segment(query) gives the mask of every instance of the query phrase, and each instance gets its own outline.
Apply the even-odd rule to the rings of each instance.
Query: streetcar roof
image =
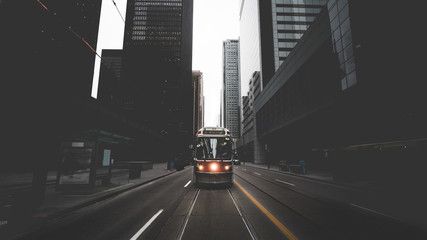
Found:
[[[205,128],[201,128],[196,135],[199,137],[219,137],[230,136],[230,132],[227,128],[219,127],[203,127]]]

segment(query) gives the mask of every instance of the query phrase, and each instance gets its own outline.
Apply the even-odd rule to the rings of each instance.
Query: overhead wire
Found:
[[[115,7],[123,21],[125,24],[125,20],[122,15],[116,4],[117,3],[113,0],[112,1]]]
[[[65,24],[68,30],[74,35],[78,38],[94,53],[101,59],[101,64],[104,64],[102,60],[103,60],[100,54],[98,54],[88,41],[74,30],[73,29],[70,25],[66,24]],[[50,9],[44,4],[39,0],[36,0],[43,9],[58,18],[57,13]],[[113,0],[112,1],[112,2],[124,23],[125,23],[125,21],[115,1]]]
[[[99,57],[102,59],[101,57],[96,51],[82,36],[72,29],[72,27],[66,24],[67,25],[67,29],[71,32],[84,43],[88,46],[87,47]],[[53,13],[54,16],[57,17],[57,14],[51,10],[44,4],[39,0],[36,1],[49,13]]]

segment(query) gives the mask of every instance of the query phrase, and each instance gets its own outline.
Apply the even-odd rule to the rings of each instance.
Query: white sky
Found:
[[[205,104],[205,125],[212,126],[216,126],[218,122],[220,106],[220,91],[222,83],[222,41],[229,39],[238,39],[239,35],[239,0],[194,0],[193,27],[193,70],[199,70],[203,73]],[[122,49],[123,41],[124,24],[116,8],[111,0],[102,0],[102,5],[97,48],[97,52],[100,56],[103,49]],[[96,94],[98,86],[99,64],[99,58],[96,57],[93,89],[92,96],[96,98]],[[118,8],[124,19],[126,12],[126,0],[115,0]]]

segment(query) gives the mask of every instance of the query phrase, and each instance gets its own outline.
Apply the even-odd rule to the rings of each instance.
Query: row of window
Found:
[[[142,14],[146,12],[136,12],[134,15],[133,20],[145,20],[157,22],[171,22],[169,21],[181,22],[181,17],[177,16],[161,15],[154,15],[156,16],[144,14]]]
[[[161,21],[163,22],[155,21],[157,22],[148,21],[148,23],[151,25],[169,26],[181,26],[181,22],[175,21]],[[147,25],[147,22],[147,21],[138,21],[143,19],[142,18],[135,16],[133,20],[133,24],[136,25]]]
[[[314,16],[291,16],[279,15],[281,16],[277,16],[275,20],[274,18],[273,20],[280,21],[304,22],[313,22],[316,17]]]
[[[182,15],[180,11],[169,11],[155,12],[151,10],[153,9],[148,9],[145,7],[135,7],[134,10],[134,15],[147,15],[154,18],[155,17],[159,17],[157,18],[170,16],[173,17],[181,17]]]
[[[308,23],[304,23],[303,25],[291,24],[275,24],[272,26],[278,29],[276,30],[300,30],[304,31],[308,29],[309,25]]]
[[[278,4],[301,4],[318,5],[325,4],[326,2],[326,0],[275,0],[275,3]]]
[[[132,34],[135,35],[147,35],[154,36],[152,35],[163,36],[180,36],[181,34],[181,32],[167,32],[163,31],[159,32],[155,31],[133,31]]]
[[[132,30],[138,30],[155,31],[163,31],[174,32],[181,33],[181,29],[180,27],[172,26],[174,27],[168,26],[149,26],[143,25],[145,26],[138,25],[134,25],[133,27],[132,25]]]
[[[146,7],[134,7],[134,10],[141,10],[145,11],[149,10],[149,12],[181,12],[182,8],[183,7],[161,7],[153,6],[148,8]]]
[[[135,2],[135,6],[151,6],[149,7],[154,6],[182,6],[182,3],[180,2]]]
[[[143,45],[146,46],[165,46],[169,47],[166,49],[170,50],[170,46],[181,46],[181,42],[179,41],[145,41],[143,42],[125,42],[126,45],[130,45],[139,46]],[[132,36],[132,40],[144,40],[145,37],[139,36]]]
[[[273,6],[273,11],[276,10],[277,14],[286,14],[284,15],[293,14],[318,14],[321,10],[321,8],[317,8],[301,7],[302,8],[296,7],[291,7],[293,8],[287,7],[278,7],[274,8]]]

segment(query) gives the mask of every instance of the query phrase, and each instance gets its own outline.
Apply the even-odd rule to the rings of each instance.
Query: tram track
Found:
[[[396,239],[408,238],[408,236],[413,236],[417,239],[425,234],[423,230],[418,228],[401,220],[389,217],[369,209],[357,209],[362,207],[332,199],[319,197],[314,194],[311,196],[308,194],[304,193],[304,189],[297,189],[298,183],[293,184],[293,181],[278,181],[277,177],[267,175],[266,178],[264,172],[258,171],[258,175],[249,171],[235,171],[235,176],[266,196],[287,209],[303,218],[320,229],[327,237],[327,239],[358,239],[362,238],[375,239],[381,238]]]
[[[198,188],[195,194],[195,195],[192,200],[189,208],[188,209],[184,219],[180,227],[179,231],[177,235],[176,240],[181,240],[182,238],[187,225],[192,212],[194,208],[194,206],[197,200],[198,196],[200,192],[200,188],[199,190]]]
[[[287,204],[275,197],[271,194],[252,183],[240,175],[235,173],[235,176],[238,176],[239,178],[247,183],[273,200],[277,203],[291,211],[304,219],[310,223],[318,227],[323,227],[308,217],[304,214],[299,211],[298,211],[288,204]],[[287,188],[276,183],[272,181],[267,180],[263,178],[258,175],[248,174],[250,175],[259,178],[263,180],[274,184],[280,187],[282,187],[288,190]],[[299,192],[293,191],[297,194]]]
[[[196,192],[195,192],[191,202],[185,214],[185,216],[180,225],[179,230],[176,236],[175,240],[179,240],[183,239],[184,234],[187,229],[187,226],[190,219],[192,215],[200,193],[204,191],[210,191],[203,189],[197,188]],[[227,188],[223,191],[227,191],[228,195],[233,203],[242,221],[252,240],[258,240],[258,237],[253,227],[248,219],[246,215],[243,211],[241,207],[236,200],[233,195],[229,188]]]
[[[277,181],[263,177],[262,174],[253,174],[241,171],[243,173],[260,180],[264,182],[264,183],[255,184],[240,174],[235,172],[234,173],[239,179],[245,182],[278,204],[296,215],[315,227],[318,228],[327,239],[342,239],[343,236],[336,232],[336,228],[340,223],[335,216],[343,216],[343,211],[340,211],[346,206],[333,202],[326,202],[325,200],[310,196],[295,189],[295,186],[284,185]],[[265,182],[273,185],[278,188],[279,191],[269,191],[259,186],[265,186]],[[285,191],[293,193],[292,197],[283,193]],[[307,205],[312,206],[309,211]],[[288,198],[283,197],[283,195],[287,195]],[[295,199],[300,200],[295,203]],[[291,200],[283,200],[285,199],[293,199]],[[280,189],[284,190],[281,192]]]

